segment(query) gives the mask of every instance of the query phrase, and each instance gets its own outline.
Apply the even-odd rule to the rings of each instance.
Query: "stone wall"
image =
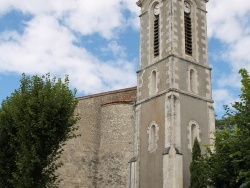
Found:
[[[134,119],[134,115],[133,106],[130,104],[110,104],[102,107],[101,112],[101,135],[99,155],[98,178],[98,187],[103,188],[128,188],[129,168],[129,163],[128,163],[132,156],[133,152],[133,135]]]
[[[129,175],[128,170],[128,162],[132,155],[132,137],[134,130],[133,126],[134,118],[134,112],[133,107],[136,96],[136,87],[126,89],[103,93],[79,98],[79,102],[76,111],[81,117],[77,124],[79,128],[77,132],[80,136],[74,139],[69,140],[65,145],[63,154],[60,160],[65,164],[57,171],[62,181],[59,188],[90,188],[119,187],[116,185],[123,185],[127,184]]]

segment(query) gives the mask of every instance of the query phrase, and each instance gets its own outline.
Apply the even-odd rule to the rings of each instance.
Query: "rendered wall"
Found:
[[[183,157],[183,176],[184,174],[183,181],[183,186],[184,188],[188,188],[189,186],[190,173],[189,168],[192,159],[191,158],[192,154],[191,149],[189,145],[189,139],[190,133],[188,130],[189,123],[190,121],[194,121],[198,123],[200,130],[199,136],[201,141],[200,144],[203,153],[205,149],[204,145],[206,145],[210,143],[209,138],[210,134],[209,133],[209,124],[208,109],[206,101],[201,100],[197,98],[192,98],[188,96],[184,95],[180,95],[180,100],[181,106],[180,105],[181,112],[180,110],[181,116],[181,139],[182,145],[181,145]]]
[[[139,160],[140,166],[140,188],[158,188],[163,187],[163,159],[164,143],[165,121],[164,111],[165,105],[164,100],[164,96],[156,98],[150,100],[150,101],[146,102],[141,105],[141,109],[140,125],[140,147],[139,151],[140,161]],[[148,128],[151,122],[156,122],[159,128],[158,133],[157,150],[152,152],[148,151],[148,147],[149,143],[148,144],[149,137],[148,132]]]

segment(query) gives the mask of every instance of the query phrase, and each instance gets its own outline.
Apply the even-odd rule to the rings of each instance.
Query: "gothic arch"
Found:
[[[194,143],[195,138],[197,137],[198,142],[201,142],[200,135],[201,130],[200,129],[199,124],[195,121],[193,120],[189,122],[188,129],[188,147],[192,152],[192,148]]]
[[[198,94],[198,74],[196,69],[192,66],[190,66],[188,70],[188,91],[192,92],[193,93]]]
[[[157,94],[158,90],[158,86],[157,88],[159,80],[158,79],[158,73],[157,69],[153,69],[150,74],[149,79],[150,83],[149,81],[149,95],[152,96],[156,94]]]
[[[153,152],[157,150],[158,146],[158,142],[159,136],[158,137],[159,128],[158,124],[154,121],[153,121],[149,124],[147,132],[148,134],[148,150],[149,152]]]
[[[185,54],[196,59],[197,53],[197,33],[196,29],[197,25],[197,20],[196,16],[197,12],[197,2],[194,0],[184,0],[183,2],[185,1],[189,3],[191,7],[191,12],[188,16],[183,10],[183,20],[185,28],[184,31],[184,50]],[[191,52],[186,50],[187,46],[191,46]],[[187,31],[186,27],[187,25],[191,25],[189,31]],[[190,36],[188,36],[192,39],[188,40],[187,39],[188,34],[187,33],[191,32]],[[186,23],[190,21],[190,23]],[[184,2],[183,5],[184,7]],[[184,8],[183,9],[184,11]]]
[[[148,11],[149,15],[149,29],[150,33],[149,38],[149,64],[152,64],[159,59],[160,53],[160,32],[161,13],[158,16],[154,15],[154,9],[157,4],[159,4],[160,8],[161,8],[162,5],[161,0],[152,0],[149,5]]]

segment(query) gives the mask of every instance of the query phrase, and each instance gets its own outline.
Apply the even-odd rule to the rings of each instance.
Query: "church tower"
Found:
[[[135,110],[136,115],[135,132],[136,132],[134,141],[135,145],[134,157],[130,162],[130,188],[188,188],[190,175],[189,170],[194,139],[197,137],[201,147],[206,144],[211,144],[211,134],[214,130],[215,124],[214,113],[211,89],[211,69],[208,64],[206,18],[206,4],[209,0],[138,0],[137,5],[141,7],[140,24],[140,67],[137,73],[137,100]]]

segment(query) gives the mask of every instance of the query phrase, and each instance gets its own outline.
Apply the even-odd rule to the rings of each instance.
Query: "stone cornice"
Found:
[[[211,99],[206,98],[192,93],[182,90],[174,88],[170,88],[168,89],[163,91],[158,93],[159,94],[153,95],[155,96],[150,96],[146,98],[136,102],[135,106],[136,104],[136,106],[148,101],[157,97],[164,95],[169,92],[173,92],[172,91],[188,96],[189,96],[193,98],[194,98],[204,101],[211,103],[213,103],[215,102]]]
[[[185,61],[193,64],[204,68],[210,70],[211,70],[213,69],[208,66],[200,64],[198,62],[187,59],[183,57],[179,56],[175,54],[171,54],[169,55],[168,55],[162,58],[156,62],[153,63],[144,67],[137,71],[137,73],[139,73],[144,70],[149,68],[150,67],[151,67],[171,57],[177,58],[178,59],[183,60]]]
[[[144,0],[140,0],[137,2],[135,3],[140,7],[141,7],[143,2],[144,2]]]

